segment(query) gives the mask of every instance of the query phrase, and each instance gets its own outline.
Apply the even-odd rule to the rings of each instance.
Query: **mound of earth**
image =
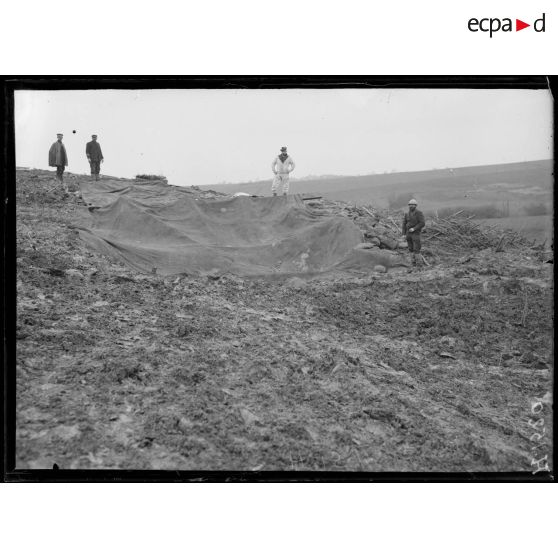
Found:
[[[413,274],[397,268],[386,274],[362,267],[357,272],[275,275],[276,281],[225,273],[163,275],[140,272],[109,252],[94,249],[80,238],[83,229],[109,234],[95,223],[103,211],[110,213],[127,197],[109,190],[130,188],[152,200],[143,206],[139,194],[123,203],[143,207],[141,214],[147,220],[155,204],[152,185],[110,178],[93,213],[78,196],[87,197],[88,177],[69,174],[67,180],[71,195],[67,197],[50,171],[22,170],[17,173],[17,355],[16,462],[18,468],[103,469],[148,469],[290,471],[516,471],[533,472],[552,467],[553,312],[552,267],[537,247],[481,228],[473,247],[462,239],[475,233],[465,222],[445,227],[431,225],[425,243],[426,266]],[[294,207],[312,227],[332,216],[358,229],[377,248],[375,238],[399,239],[399,215],[382,213],[370,208],[322,200],[310,209],[324,220],[305,217],[304,208]],[[214,207],[238,208],[223,196],[195,189],[180,189],[175,196],[214,202]],[[274,199],[288,216],[294,204]],[[192,214],[204,205],[179,202]],[[155,213],[168,217],[166,200]],[[401,249],[377,249],[391,257]],[[167,235],[172,219],[160,225]],[[228,213],[214,215],[224,223]]]

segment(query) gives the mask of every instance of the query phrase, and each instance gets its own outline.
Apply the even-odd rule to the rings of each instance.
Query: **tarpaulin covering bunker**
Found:
[[[226,197],[211,199],[199,199],[190,191],[160,183],[134,184],[129,181],[115,179],[83,184],[81,189],[84,200],[91,205],[92,226],[79,229],[80,237],[90,246],[107,255],[115,257],[137,271],[165,275],[182,274],[203,275],[213,273],[230,273],[242,276],[299,275],[339,270],[370,271],[375,264],[390,265],[390,256],[375,250],[354,249],[362,240],[362,232],[346,217],[322,214],[307,207],[299,195],[270,197]]]

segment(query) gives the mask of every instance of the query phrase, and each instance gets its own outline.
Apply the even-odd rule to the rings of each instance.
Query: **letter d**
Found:
[[[545,32],[545,13],[543,13],[541,18],[535,20],[533,27],[536,32]],[[539,30],[538,26],[538,23],[541,22],[542,22],[542,26]]]

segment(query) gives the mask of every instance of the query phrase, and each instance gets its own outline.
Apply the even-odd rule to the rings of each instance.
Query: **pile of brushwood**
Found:
[[[434,217],[428,220],[424,237],[424,241],[434,241],[438,244],[457,250],[464,248],[482,249],[493,248],[497,251],[502,251],[505,245],[525,246],[525,247],[534,245],[523,237],[519,232],[494,226],[490,226],[473,221],[475,215],[464,216],[462,210],[445,218],[438,218]]]
[[[508,247],[542,250],[542,246],[537,247],[536,243],[522,236],[520,232],[502,228],[496,225],[491,226],[474,221],[474,215],[465,215],[463,211],[459,211],[444,218],[433,216],[427,218],[422,237],[423,243],[423,253],[437,262],[452,257],[491,248],[496,252],[502,252]],[[406,249],[407,245],[402,233],[403,212],[375,208],[370,205],[360,205],[344,202],[322,199],[318,201],[313,200],[307,204],[314,210],[343,215],[353,220],[363,233],[364,241],[384,249],[392,250]]]

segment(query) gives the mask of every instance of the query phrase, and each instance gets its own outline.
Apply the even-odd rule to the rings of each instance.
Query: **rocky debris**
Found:
[[[65,270],[65,274],[69,277],[84,278],[84,274],[81,272],[79,270],[70,268]]]
[[[223,193],[212,190],[204,190],[197,186],[192,186],[188,187],[184,186],[175,186],[176,188],[180,188],[180,191],[193,195],[197,199],[214,199],[219,198],[230,197],[230,194]]]
[[[128,359],[117,360],[111,360],[105,361],[101,373],[106,376],[110,381],[121,383],[126,380],[142,381],[143,373],[143,365],[133,359],[127,358]]]
[[[255,414],[249,410],[245,408],[241,408],[243,409],[240,409],[240,414],[245,424],[250,427],[251,426],[255,425],[261,422],[260,418]]]
[[[373,249],[379,246],[379,244],[378,244],[367,242],[363,243],[360,243],[353,248],[358,249]]]
[[[216,281],[220,279],[222,275],[222,274],[217,268],[211,270],[205,274],[208,279],[211,280]]]
[[[285,286],[290,288],[293,289],[298,290],[302,289],[306,286],[306,282],[304,279],[295,276],[295,277],[290,278],[285,282]]]
[[[393,216],[385,212],[380,211],[370,206],[358,206],[347,202],[335,201],[325,199],[319,204],[322,211],[332,214],[342,215],[353,220],[354,223],[361,229],[365,242],[362,244],[370,244],[383,249],[395,251],[400,247],[400,243],[401,231]],[[401,220],[401,216],[397,216],[397,220]]]
[[[52,430],[52,435],[60,438],[65,441],[70,440],[80,435],[80,429],[75,425],[68,426],[64,425],[59,425]]]
[[[166,177],[161,175],[141,174],[135,176],[135,181],[138,183],[149,183],[168,184],[168,181]]]
[[[380,248],[384,249],[395,250],[397,249],[399,245],[399,241],[394,239],[387,236],[382,236],[384,237],[379,237],[380,243]]]
[[[55,203],[64,201],[84,204],[82,203],[79,188],[79,184],[82,179],[79,175],[75,175],[71,173],[65,173],[63,184],[58,181],[54,172],[48,172],[32,169],[33,170],[18,171],[16,178],[16,195],[18,199],[27,203]]]

